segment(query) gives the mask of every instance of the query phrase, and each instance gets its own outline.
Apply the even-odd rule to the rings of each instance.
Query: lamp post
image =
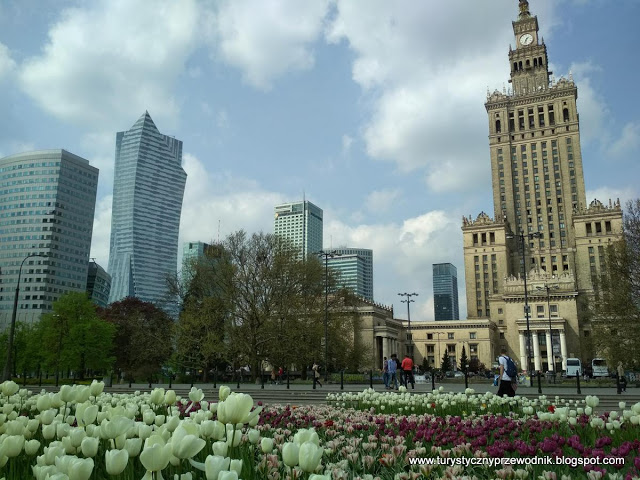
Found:
[[[35,257],[46,257],[46,255],[40,254],[28,254],[22,261],[19,269],[19,273],[15,292],[13,309],[8,340],[7,356],[3,374],[3,381],[10,380],[11,378],[11,368],[13,348],[15,329],[16,320],[19,295],[20,282],[22,269],[24,264],[27,259]]]
[[[338,256],[342,255],[335,250],[331,251],[325,251],[321,250],[315,254],[324,258],[325,268],[325,306],[324,329],[325,351],[325,382],[328,382],[329,369],[328,340],[328,259]]]
[[[530,376],[530,386],[533,386],[533,368],[531,364],[531,343],[530,320],[530,316],[528,300],[527,277],[526,259],[525,250],[525,237],[529,239],[540,238],[540,232],[525,233],[522,231],[518,234],[512,233],[508,233],[504,236],[508,239],[511,239],[519,237],[521,241],[522,253],[522,263],[524,283],[524,299],[525,303],[524,307],[526,324],[527,342],[526,354],[527,366],[527,370]]]
[[[440,335],[444,333],[441,332],[437,332],[438,340],[438,357],[440,361],[440,369],[442,369],[442,359],[440,347]]]
[[[555,356],[553,350],[553,344],[552,327],[550,305],[550,291],[559,289],[558,285],[551,286],[545,283],[544,287],[537,286],[536,289],[542,291],[546,290],[547,298],[547,308],[549,324],[549,332],[551,352],[551,356],[552,362],[549,366],[551,372],[555,373]]]
[[[398,293],[399,296],[406,297],[406,300],[401,300],[401,302],[407,304],[408,326],[408,330],[407,334],[409,342],[408,354],[411,358],[413,355],[413,349],[412,338],[410,318],[410,302],[416,302],[410,298],[413,296],[418,296],[418,294],[414,292],[415,293],[408,293]]]

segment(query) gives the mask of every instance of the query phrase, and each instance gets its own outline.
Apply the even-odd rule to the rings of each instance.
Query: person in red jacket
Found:
[[[413,390],[415,388],[415,382],[413,372],[413,360],[406,354],[401,364],[404,375],[404,384],[406,388],[410,382]]]

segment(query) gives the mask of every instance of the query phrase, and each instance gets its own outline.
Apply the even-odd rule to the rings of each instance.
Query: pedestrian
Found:
[[[271,380],[271,384],[274,385],[276,384],[276,375],[275,368],[272,368],[271,371],[271,376],[270,374]]]
[[[618,382],[619,380],[620,390],[622,392],[626,392],[626,379],[624,369],[621,361],[619,361],[617,368]]]
[[[388,362],[389,385],[389,389],[398,389],[397,370],[397,364],[395,360],[396,354],[392,354],[391,358]]]
[[[383,370],[382,368],[383,376],[383,380],[385,387],[385,389],[389,389],[389,372],[388,363],[389,363],[387,358],[386,355],[383,359]]]
[[[401,362],[397,356],[397,354],[393,354],[393,359],[396,365],[396,374],[398,378],[398,381],[400,385],[404,385],[403,371],[402,370]]]
[[[501,354],[499,358],[499,388],[497,394],[499,396],[504,396],[515,397],[515,391],[512,384],[516,381],[517,369],[515,375],[511,371],[515,368],[515,364],[511,358],[507,356],[507,351],[506,347],[501,347]],[[513,374],[513,377],[507,374],[507,371]],[[511,368],[508,367],[512,364]]]
[[[282,366],[280,366],[278,372],[278,382],[276,383],[282,383],[283,379],[283,377],[284,371]]]
[[[408,383],[411,383],[413,389],[415,389],[415,382],[413,374],[413,368],[414,364],[412,359],[407,353],[401,364],[402,369],[403,373],[404,383],[405,388],[408,388]]]
[[[322,386],[321,382],[320,384],[320,379],[319,366],[318,364],[314,362],[312,369],[313,373],[313,377],[314,387],[315,389],[316,384],[320,385],[321,388]]]

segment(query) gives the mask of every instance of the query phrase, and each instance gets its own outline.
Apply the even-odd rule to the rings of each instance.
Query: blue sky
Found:
[[[508,47],[515,44],[511,24],[518,14],[517,0],[385,1],[205,0],[0,0],[0,156],[36,149],[64,148],[87,159],[101,170],[92,254],[105,267],[108,262],[115,133],[128,128],[147,109],[160,130],[184,141],[183,165],[188,174],[181,224],[180,241],[213,240],[239,229],[272,232],[274,204],[307,198],[324,210],[324,246],[373,248],[375,301],[395,307],[398,318],[407,315],[398,292],[419,292],[412,310],[412,320],[433,320],[431,264],[451,261],[458,269],[462,315],[466,311],[460,218],[486,211],[493,217],[485,104],[487,88],[501,90],[509,78]],[[571,72],[578,86],[583,161],[588,200],[629,199],[639,197],[640,105],[637,82],[640,2],[636,0],[530,0],[531,13],[537,15],[556,79]]]

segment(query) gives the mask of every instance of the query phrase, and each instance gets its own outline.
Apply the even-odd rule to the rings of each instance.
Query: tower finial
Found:
[[[520,12],[519,15],[519,19],[530,17],[529,6],[528,0],[519,0],[519,8]]]

